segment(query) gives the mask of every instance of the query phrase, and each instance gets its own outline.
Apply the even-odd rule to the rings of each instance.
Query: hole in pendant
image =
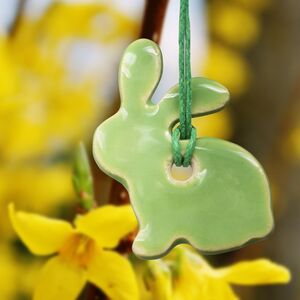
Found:
[[[173,179],[177,181],[186,181],[193,176],[193,168],[191,165],[187,167],[179,166],[179,167],[174,164],[173,163],[170,170],[170,174],[172,178]]]

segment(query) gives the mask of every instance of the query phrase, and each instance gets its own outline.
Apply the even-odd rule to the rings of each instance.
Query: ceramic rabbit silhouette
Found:
[[[121,98],[121,106],[118,112],[99,126],[95,132],[93,148],[94,156],[100,168],[109,175],[123,184],[129,192],[130,197],[140,228],[132,248],[136,255],[143,258],[156,258],[162,256],[178,243],[187,242],[204,253],[216,253],[239,247],[250,241],[261,238],[268,234],[274,225],[271,211],[269,186],[264,171],[252,155],[237,145],[220,139],[204,137],[198,139],[192,161],[193,175],[185,181],[174,180],[170,172],[172,163],[171,140],[171,132],[178,120],[179,105],[178,96],[178,85],[172,88],[159,104],[152,104],[151,98],[161,77],[162,69],[162,57],[159,47],[150,40],[142,39],[132,43],[125,52],[120,66],[119,79]],[[229,93],[225,87],[213,81],[202,78],[192,78],[192,116],[210,114],[222,109],[229,99]],[[181,141],[183,150],[188,141]]]

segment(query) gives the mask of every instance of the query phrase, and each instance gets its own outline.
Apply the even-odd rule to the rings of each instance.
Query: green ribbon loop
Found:
[[[188,167],[191,163],[191,161],[196,144],[197,133],[195,128],[193,127],[192,126],[191,132],[191,136],[187,145],[184,156],[181,152],[180,135],[180,130],[178,126],[173,132],[172,135],[172,145],[173,159],[176,166],[181,166]]]

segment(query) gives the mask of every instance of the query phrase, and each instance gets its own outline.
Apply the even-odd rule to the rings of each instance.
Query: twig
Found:
[[[18,6],[17,7],[14,21],[10,24],[9,31],[9,36],[12,37],[16,34],[18,28],[21,20],[22,18],[23,10],[25,6],[26,2],[26,0],[19,0]]]
[[[141,32],[140,37],[150,39],[158,43],[160,42],[161,34],[165,17],[166,12],[169,1],[170,0],[162,0],[158,1],[148,0],[146,4],[146,8],[145,10],[143,23]]]

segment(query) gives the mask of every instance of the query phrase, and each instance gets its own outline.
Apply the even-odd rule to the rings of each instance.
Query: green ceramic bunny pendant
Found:
[[[171,133],[178,120],[179,109],[178,86],[172,88],[159,104],[153,104],[150,99],[161,77],[162,67],[162,57],[159,47],[150,40],[142,39],[132,43],[127,49],[120,64],[119,81],[122,102],[118,112],[99,126],[95,132],[93,148],[94,156],[100,168],[106,173],[123,184],[128,191],[140,228],[133,244],[133,251],[138,256],[147,259],[161,257],[177,244],[188,243],[204,253],[216,253],[239,247],[251,241],[264,237],[272,230],[273,224],[268,183],[262,167],[251,154],[237,145],[220,139],[203,137],[198,139],[192,161],[192,176],[184,181],[174,179],[170,171],[172,164]],[[207,115],[222,109],[229,99],[229,93],[225,87],[213,81],[202,78],[192,78],[192,116]],[[183,150],[188,142],[181,141]]]

